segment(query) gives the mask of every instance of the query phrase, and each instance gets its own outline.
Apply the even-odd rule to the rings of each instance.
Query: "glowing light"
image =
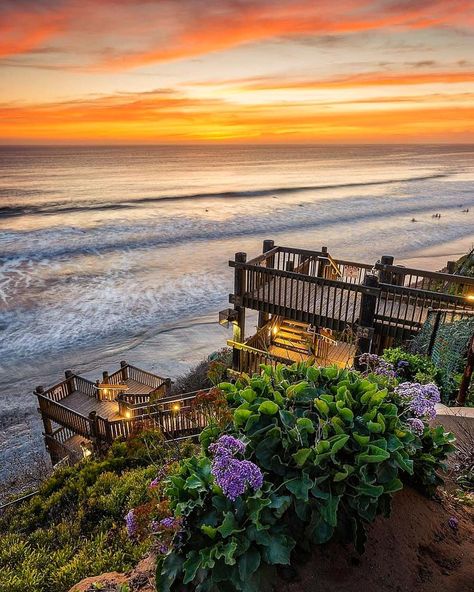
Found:
[[[180,411],[181,407],[182,406],[178,403],[174,403],[171,407],[172,411],[176,413]]]
[[[131,418],[131,412],[129,411],[125,411],[125,416],[127,419]]]
[[[474,294],[470,294],[466,296],[466,299],[472,301],[474,301]]]
[[[273,334],[273,335],[277,335],[278,331],[278,329],[275,325],[272,330]]]

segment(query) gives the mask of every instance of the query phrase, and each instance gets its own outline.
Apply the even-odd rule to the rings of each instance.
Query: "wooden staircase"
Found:
[[[279,347],[291,350],[300,355],[307,356],[311,354],[312,335],[307,332],[308,324],[297,321],[287,319],[283,319],[272,339],[272,344]]]

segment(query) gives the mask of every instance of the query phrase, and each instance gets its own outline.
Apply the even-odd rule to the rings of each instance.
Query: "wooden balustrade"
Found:
[[[64,427],[70,428],[72,430],[76,433],[85,437],[90,437],[92,433],[90,419],[77,412],[72,410],[58,402],[38,393],[39,407],[43,418],[47,418]]]

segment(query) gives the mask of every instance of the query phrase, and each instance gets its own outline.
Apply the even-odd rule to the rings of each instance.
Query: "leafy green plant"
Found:
[[[226,450],[222,436],[216,441],[215,426],[201,433],[201,454],[182,462],[177,473],[169,478],[165,489],[172,515],[159,532],[167,537],[157,569],[158,589],[162,592],[189,590],[208,592],[222,590],[251,592],[266,589],[279,566],[290,564],[293,552],[308,553],[313,545],[324,543],[335,537],[363,549],[366,525],[380,513],[389,514],[391,495],[403,487],[401,477],[413,475],[415,458],[423,473],[423,482],[431,486],[435,467],[427,453],[439,450],[432,457],[442,461],[446,453],[444,432],[428,432],[421,437],[414,434],[391,393],[369,377],[333,367],[321,368],[297,363],[291,367],[279,366],[275,369],[265,365],[260,376],[244,376],[235,384],[220,384],[233,410],[232,426],[226,431],[234,436]]]
[[[404,381],[417,382],[423,384],[432,383],[439,384],[440,372],[428,356],[417,354],[413,354],[406,351],[400,347],[385,350],[382,356],[383,359],[392,364],[399,380]]]

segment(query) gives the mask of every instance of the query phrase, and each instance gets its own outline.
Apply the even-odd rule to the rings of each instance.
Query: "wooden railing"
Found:
[[[387,284],[420,290],[424,292],[433,292],[439,294],[457,296],[462,297],[474,293],[474,278],[438,272],[434,272],[394,265],[385,265],[377,262],[374,267],[379,273],[379,278],[381,283]]]
[[[95,397],[97,394],[96,386],[93,382],[75,374],[71,374],[65,380],[53,386],[46,390],[40,393],[52,401],[58,402],[64,399],[74,391],[78,390],[87,394],[87,395]]]
[[[75,433],[89,438],[92,434],[91,423],[90,419],[77,412],[72,410],[58,402],[49,398],[42,394],[37,394],[41,415],[45,418],[53,421],[57,424],[70,429]]]
[[[108,376],[108,382],[111,384],[119,384],[125,380],[130,379],[150,387],[150,390],[158,389],[166,384],[169,380],[140,369],[134,366],[127,364],[123,364],[120,369]]]
[[[263,364],[270,365],[274,367],[281,363],[286,364],[291,363],[291,359],[278,356],[271,354],[267,351],[256,348],[251,346],[246,343],[241,343],[230,340],[227,340],[227,345],[239,351],[240,359],[239,368],[249,374],[258,373],[260,370],[260,365]]]
[[[239,303],[233,298],[234,303],[253,309],[299,321],[336,330],[343,330],[348,322],[353,323],[358,319],[360,299],[361,294],[367,292],[367,288],[361,285],[344,281],[304,275],[300,273],[252,266],[251,264],[234,263],[245,274],[244,278],[246,289]]]
[[[75,388],[74,390],[78,390],[85,393],[91,397],[97,397],[97,391],[96,386],[93,382],[82,377],[78,375],[74,375],[73,379]]]
[[[373,266],[363,263],[333,259],[324,251],[308,251],[283,247],[276,247],[248,263],[239,261],[230,263],[240,274],[239,282],[244,292],[232,296],[230,301],[237,305],[335,330],[343,330],[348,325],[358,325],[363,294],[375,295],[377,299],[374,324],[378,334],[403,339],[417,332],[424,321],[429,308],[474,308],[474,301],[466,296],[474,294],[474,278],[426,271],[378,263]],[[373,273],[379,274],[370,288],[364,285]]]

